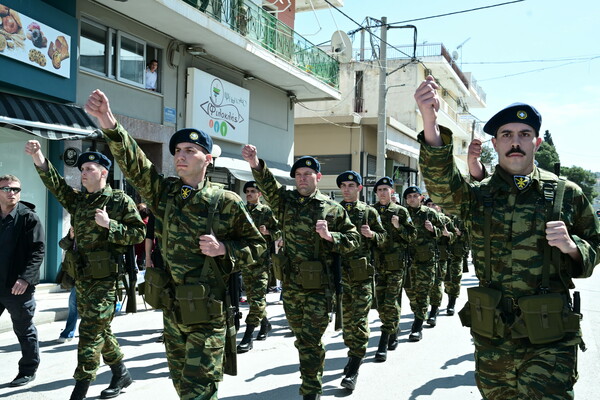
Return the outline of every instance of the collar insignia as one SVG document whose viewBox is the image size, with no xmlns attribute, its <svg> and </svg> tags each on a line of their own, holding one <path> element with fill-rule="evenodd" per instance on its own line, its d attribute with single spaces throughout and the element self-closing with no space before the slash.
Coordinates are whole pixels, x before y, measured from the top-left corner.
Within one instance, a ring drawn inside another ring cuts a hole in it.
<svg viewBox="0 0 600 400">
<path fill-rule="evenodd" d="M 386 211 L 387 209 L 387 205 L 379 205 L 378 209 L 380 213 L 382 213 Z"/>
<path fill-rule="evenodd" d="M 354 203 L 346 203 L 344 206 L 347 211 L 351 211 L 354 207 Z"/>
<path fill-rule="evenodd" d="M 523 190 L 529 186 L 531 182 L 531 178 L 527 176 L 515 175 L 513 178 L 514 182 L 516 186 L 519 190 Z"/>
<path fill-rule="evenodd" d="M 298 200 L 300 204 L 304 204 L 305 203 L 307 198 L 302 196 L 300 196 Z"/>
<path fill-rule="evenodd" d="M 193 190 L 193 189 L 191 186 L 187 185 L 183 185 L 180 192 L 181 196 L 183 199 L 187 199 L 191 194 Z"/>
</svg>

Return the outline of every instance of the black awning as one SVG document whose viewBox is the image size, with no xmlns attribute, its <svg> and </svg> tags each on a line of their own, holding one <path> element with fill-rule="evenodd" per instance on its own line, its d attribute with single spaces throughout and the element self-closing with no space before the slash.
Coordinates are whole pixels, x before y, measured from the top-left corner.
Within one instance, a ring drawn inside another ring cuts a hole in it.
<svg viewBox="0 0 600 400">
<path fill-rule="evenodd" d="M 25 132 L 52 140 L 65 140 L 69 139 L 100 138 L 103 134 L 87 113 L 81 107 L 50 102 L 0 92 L 0 126 Z"/>
</svg>

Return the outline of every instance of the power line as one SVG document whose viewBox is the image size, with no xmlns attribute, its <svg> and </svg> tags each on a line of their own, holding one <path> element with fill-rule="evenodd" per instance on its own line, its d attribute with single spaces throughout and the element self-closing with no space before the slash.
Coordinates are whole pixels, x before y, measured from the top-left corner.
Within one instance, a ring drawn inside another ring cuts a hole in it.
<svg viewBox="0 0 600 400">
<path fill-rule="evenodd" d="M 442 14 L 432 16 L 413 19 L 402 21 L 391 23 L 388 25 L 405 24 L 403 23 L 418 21 L 442 17 L 475 11 L 502 6 L 525 1 L 526 0 L 516 0 L 508 2 L 493 5 L 480 7 L 471 9 L 453 12 Z"/>
<path fill-rule="evenodd" d="M 541 71 L 563 67 L 568 65 L 580 63 L 590 61 L 595 59 L 600 58 L 600 55 L 592 58 L 584 60 L 570 62 L 558 65 L 526 71 L 496 77 L 484 79 L 480 79 L 477 81 L 481 82 L 495 80 L 510 77 Z"/>
<path fill-rule="evenodd" d="M 584 56 L 570 57 L 551 59 L 527 60 L 502 61 L 477 62 L 465 62 L 462 64 L 475 64 L 479 65 L 492 64 L 510 64 L 533 63 L 545 63 L 550 62 L 573 61 L 589 61 L 594 59 L 600 57 L 600 55 L 593 55 L 591 56 Z"/>
</svg>

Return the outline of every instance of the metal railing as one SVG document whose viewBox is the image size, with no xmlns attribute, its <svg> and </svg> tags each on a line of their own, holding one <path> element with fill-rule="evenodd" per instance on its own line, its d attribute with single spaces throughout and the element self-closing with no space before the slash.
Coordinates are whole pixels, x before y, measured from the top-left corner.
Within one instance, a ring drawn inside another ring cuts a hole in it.
<svg viewBox="0 0 600 400">
<path fill-rule="evenodd" d="M 259 45 L 303 71 L 307 72 L 323 82 L 335 88 L 339 86 L 339 65 L 338 61 L 300 35 L 288 26 L 281 22 L 275 17 L 250 0 L 181 0 L 203 12 Z"/>
</svg>

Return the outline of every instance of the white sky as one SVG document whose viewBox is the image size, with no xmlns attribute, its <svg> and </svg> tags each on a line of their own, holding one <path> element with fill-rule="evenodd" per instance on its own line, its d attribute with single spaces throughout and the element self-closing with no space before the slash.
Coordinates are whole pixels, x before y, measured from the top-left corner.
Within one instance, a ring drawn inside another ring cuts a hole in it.
<svg viewBox="0 0 600 400">
<path fill-rule="evenodd" d="M 525 102 L 537 108 L 543 118 L 541 131 L 550 130 L 563 166 L 579 166 L 592 171 L 600 171 L 600 135 L 595 132 L 595 119 L 600 107 L 600 83 L 596 80 L 600 75 L 600 36 L 597 26 L 600 15 L 600 1 L 585 0 L 566 3 L 556 0 L 527 0 L 521 2 L 443 17 L 402 23 L 415 25 L 418 30 L 417 42 L 443 43 L 450 53 L 469 38 L 462 48 L 462 58 L 457 61 L 464 72 L 472 72 L 487 96 L 487 109 L 470 108 L 470 112 L 483 121 L 513 102 Z M 379 19 L 385 15 L 390 23 L 404 21 L 504 3 L 512 0 L 430 0 L 426 2 L 401 0 L 346 0 L 341 10 L 360 24 L 368 16 Z M 335 10 L 324 9 L 316 12 L 305 12 L 296 16 L 295 31 L 317 45 L 328 40 L 333 32 L 339 29 L 347 32 L 359 27 Z M 413 31 L 409 29 L 389 29 L 387 42 L 393 45 L 411 44 Z M 355 35 L 353 47 L 360 47 L 359 35 Z M 524 62 L 537 60 L 559 60 L 551 62 Z M 508 61 L 522 61 L 518 63 L 499 63 Z"/>
</svg>

